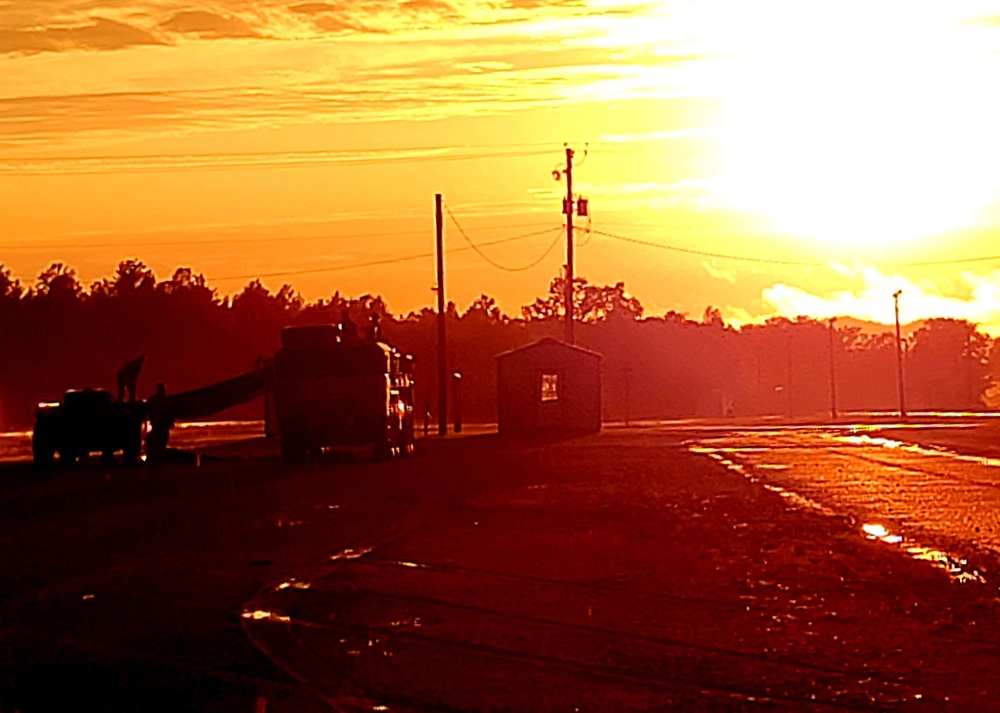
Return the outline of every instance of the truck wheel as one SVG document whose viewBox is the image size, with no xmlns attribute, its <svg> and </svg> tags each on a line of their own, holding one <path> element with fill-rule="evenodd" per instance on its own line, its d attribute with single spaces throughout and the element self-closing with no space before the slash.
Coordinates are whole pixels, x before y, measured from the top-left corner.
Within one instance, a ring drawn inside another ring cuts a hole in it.
<svg viewBox="0 0 1000 713">
<path fill-rule="evenodd" d="M 123 461 L 126 466 L 135 466 L 139 465 L 141 461 L 140 456 L 141 448 L 137 448 L 134 443 L 123 449 Z"/>
<path fill-rule="evenodd" d="M 399 455 L 402 457 L 406 457 L 411 456 L 414 452 L 414 444 L 412 431 L 404 426 L 403 430 L 400 437 Z"/>
<path fill-rule="evenodd" d="M 287 463 L 302 463 L 308 460 L 309 449 L 305 444 L 290 440 L 283 440 L 281 444 L 281 458 Z"/>
<path fill-rule="evenodd" d="M 33 435 L 32 444 L 33 464 L 38 467 L 51 467 L 55 456 L 55 448 L 45 437 L 36 431 Z"/>
<path fill-rule="evenodd" d="M 394 448 L 389 438 L 388 434 L 382 434 L 377 437 L 373 447 L 373 458 L 377 461 L 384 462 L 392 459 L 394 452 Z"/>
</svg>

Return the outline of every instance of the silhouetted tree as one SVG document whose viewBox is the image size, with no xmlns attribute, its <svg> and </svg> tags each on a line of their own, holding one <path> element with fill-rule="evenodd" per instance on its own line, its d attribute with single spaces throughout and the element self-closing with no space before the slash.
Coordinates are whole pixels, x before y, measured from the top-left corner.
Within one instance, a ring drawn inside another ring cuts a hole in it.
<svg viewBox="0 0 1000 713">
<path fill-rule="evenodd" d="M 416 356 L 418 415 L 427 404 L 436 412 L 437 313 L 430 306 L 398 318 L 379 295 L 365 294 L 352 298 L 338 292 L 307 304 L 287 283 L 274 293 L 254 279 L 232 298 L 220 298 L 204 277 L 183 266 L 161 282 L 140 259 L 123 260 L 110 277 L 83 288 L 72 269 L 55 261 L 28 291 L 0 264 L 0 421 L 6 426 L 29 424 L 35 402 L 58 397 L 68 387 L 113 386 L 116 368 L 142 351 L 147 358 L 139 388 L 142 397 L 160 380 L 173 392 L 202 386 L 249 370 L 257 357 L 273 354 L 280 344 L 280 330 L 289 324 L 338 322 L 344 308 L 361 327 L 378 312 L 385 339 Z M 826 321 L 781 318 L 737 329 L 726 324 L 720 309 L 709 305 L 698 320 L 675 310 L 649 317 L 622 281 L 606 287 L 576 277 L 574 296 L 578 344 L 603 354 L 605 417 L 658 418 L 695 415 L 828 413 L 830 332 Z M 446 311 L 450 371 L 463 372 L 464 412 L 468 420 L 490 420 L 496 416 L 496 355 L 547 336 L 563 338 L 564 280 L 552 280 L 547 295 L 522 308 L 520 318 L 505 315 L 492 298 L 483 293 L 461 313 L 452 302 Z M 995 373 L 1000 376 L 1000 350 L 970 323 L 959 320 L 930 320 L 915 334 L 905 362 L 910 408 L 976 408 Z M 842 411 L 896 408 L 895 341 L 892 332 L 866 333 L 856 326 L 836 327 L 833 343 L 839 407 Z M 244 410 L 243 415 L 260 416 L 257 406 Z"/>
<path fill-rule="evenodd" d="M 598 321 L 606 318 L 615 311 L 635 319 L 641 318 L 643 310 L 642 305 L 636 298 L 626 295 L 624 283 L 620 281 L 613 286 L 590 285 L 584 277 L 573 277 L 573 296 L 574 318 L 584 323 Z M 538 298 L 530 305 L 522 307 L 522 314 L 525 319 L 533 321 L 557 319 L 565 316 L 565 277 L 557 277 L 550 283 L 548 295 L 544 298 Z"/>
<path fill-rule="evenodd" d="M 913 336 L 913 345 L 908 351 L 906 363 L 907 391 L 911 408 L 942 410 L 974 409 L 983 407 L 983 397 L 990 384 L 988 362 L 990 339 L 976 329 L 976 325 L 964 320 L 939 318 L 928 320 Z"/>
<path fill-rule="evenodd" d="M 45 270 L 39 276 L 34 289 L 34 296 L 48 300 L 68 304 L 78 300 L 83 296 L 83 287 L 77 278 L 75 270 L 66 266 L 60 262 L 54 262 Z"/>
</svg>

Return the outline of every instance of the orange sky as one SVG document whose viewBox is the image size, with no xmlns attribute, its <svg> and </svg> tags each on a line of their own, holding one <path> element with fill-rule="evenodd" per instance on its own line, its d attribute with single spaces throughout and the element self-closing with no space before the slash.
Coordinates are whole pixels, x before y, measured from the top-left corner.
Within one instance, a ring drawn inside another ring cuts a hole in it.
<svg viewBox="0 0 1000 713">
<path fill-rule="evenodd" d="M 716 1 L 687 2 L 411 0 L 405 3 L 274 0 L 0 0 L 0 259 L 26 284 L 55 259 L 72 265 L 86 283 L 110 273 L 119 259 L 138 256 L 165 279 L 178 266 L 190 266 L 227 294 L 259 274 L 273 290 L 288 281 L 307 297 L 380 292 L 398 314 L 432 303 L 433 253 L 433 195 L 439 191 L 469 237 L 496 261 L 515 269 L 536 262 L 559 236 L 561 190 L 550 174 L 561 165 L 564 141 L 577 148 L 576 188 L 591 200 L 593 230 L 616 235 L 578 234 L 577 273 L 602 284 L 623 280 L 653 315 L 673 308 L 697 316 L 711 303 L 736 323 L 782 314 L 892 320 L 892 292 L 901 287 L 903 320 L 945 315 L 973 319 L 1000 335 L 1000 259 L 907 266 L 1000 255 L 1000 103 L 994 90 L 1000 67 L 1000 2 Z M 529 270 L 502 271 L 477 256 L 451 222 L 447 225 L 447 295 L 463 308 L 484 291 L 510 313 L 542 294 L 565 258 L 561 243 Z M 663 246 L 774 262 L 729 259 L 668 250 Z"/>
</svg>

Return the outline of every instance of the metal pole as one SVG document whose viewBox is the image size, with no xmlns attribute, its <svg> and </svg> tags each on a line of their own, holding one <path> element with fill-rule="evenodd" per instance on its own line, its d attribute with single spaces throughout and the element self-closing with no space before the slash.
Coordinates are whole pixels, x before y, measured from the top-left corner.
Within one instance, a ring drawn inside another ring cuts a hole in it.
<svg viewBox="0 0 1000 713">
<path fill-rule="evenodd" d="M 437 269 L 437 305 L 438 347 L 437 351 L 438 371 L 438 435 L 445 436 L 448 428 L 447 421 L 448 380 L 446 344 L 446 313 L 444 274 L 444 263 L 442 194 L 435 194 L 435 205 L 436 243 Z"/>
<path fill-rule="evenodd" d="M 901 418 L 905 418 L 907 414 L 905 406 L 905 395 L 902 350 L 899 310 L 899 300 L 902 290 L 897 290 L 893 295 L 894 301 L 895 323 L 895 338 L 897 369 L 897 383 L 899 414 Z"/>
<path fill-rule="evenodd" d="M 838 416 L 837 410 L 836 395 L 835 364 L 834 341 L 834 327 L 836 318 L 831 317 L 828 321 L 829 325 L 828 335 L 829 337 L 829 362 L 830 384 L 830 399 L 831 419 L 836 420 Z"/>
<path fill-rule="evenodd" d="M 631 392 L 631 383 L 633 370 L 631 366 L 626 366 L 625 385 L 625 425 L 627 428 L 630 424 Z"/>
<path fill-rule="evenodd" d="M 565 291 L 566 315 L 566 341 L 571 344 L 575 343 L 574 332 L 574 304 L 573 299 L 574 285 L 574 235 L 573 220 L 575 209 L 572 188 L 572 163 L 574 154 L 573 149 L 566 147 L 566 167 L 565 171 L 567 179 L 566 210 L 567 248 L 567 262 Z"/>
<path fill-rule="evenodd" d="M 792 337 L 790 332 L 786 334 L 787 341 L 786 344 L 786 384 L 787 392 L 786 396 L 787 400 L 788 418 L 793 418 L 794 412 L 794 408 L 792 390 Z"/>
<path fill-rule="evenodd" d="M 461 372 L 455 372 L 452 374 L 453 396 L 453 423 L 454 433 L 458 434 L 462 432 L 462 417 L 461 413 L 462 405 L 462 376 Z"/>
</svg>

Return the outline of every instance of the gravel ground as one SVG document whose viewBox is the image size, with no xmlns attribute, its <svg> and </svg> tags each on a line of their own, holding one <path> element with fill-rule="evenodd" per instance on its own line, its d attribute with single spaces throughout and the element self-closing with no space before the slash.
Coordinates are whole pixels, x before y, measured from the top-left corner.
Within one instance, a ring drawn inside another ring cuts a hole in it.
<svg viewBox="0 0 1000 713">
<path fill-rule="evenodd" d="M 688 452 L 682 433 L 613 429 L 598 435 L 556 443 L 509 443 L 492 436 L 425 442 L 417 457 L 386 465 L 333 457 L 317 464 L 287 468 L 261 443 L 203 460 L 202 465 L 129 470 L 92 465 L 40 479 L 22 466 L 0 468 L 0 711 L 117 710 L 297 711 L 338 710 L 565 711 L 812 709 L 989 710 L 999 689 L 997 592 L 991 586 L 951 581 L 943 571 L 905 557 L 898 549 L 866 539 L 849 520 L 802 509 L 703 456 Z"/>
</svg>

